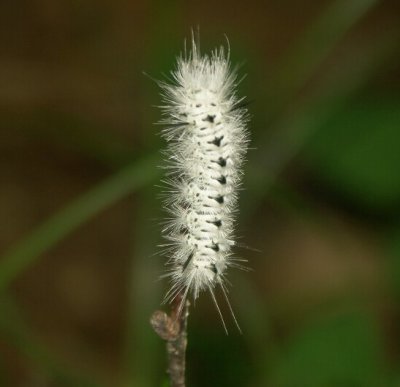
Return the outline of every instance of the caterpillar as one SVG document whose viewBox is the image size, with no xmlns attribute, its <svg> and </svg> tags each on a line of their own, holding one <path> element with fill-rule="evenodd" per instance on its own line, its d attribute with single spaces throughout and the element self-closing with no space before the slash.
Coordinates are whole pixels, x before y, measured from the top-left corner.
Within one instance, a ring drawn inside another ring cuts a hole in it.
<svg viewBox="0 0 400 387">
<path fill-rule="evenodd" d="M 171 72 L 172 80 L 159 82 L 162 90 L 162 134 L 168 145 L 165 151 L 166 165 L 166 175 L 165 206 L 169 215 L 162 233 L 168 242 L 164 246 L 169 258 L 167 263 L 168 269 L 165 276 L 170 278 L 171 286 L 165 297 L 165 301 L 173 301 L 179 293 L 182 299 L 181 306 L 191 292 L 195 300 L 204 289 L 209 291 L 216 306 L 225 329 L 225 323 L 214 293 L 216 285 L 221 288 L 237 327 L 240 329 L 227 296 L 226 273 L 229 267 L 243 267 L 233 255 L 231 250 L 234 245 L 234 221 L 237 210 L 237 194 L 241 179 L 243 159 L 248 147 L 248 135 L 246 127 L 248 119 L 244 99 L 236 97 L 235 90 L 237 83 L 237 71 L 232 69 L 230 63 L 230 49 L 226 55 L 223 47 L 216 49 L 209 55 L 201 55 L 198 43 L 192 38 L 191 50 L 178 57 L 176 69 Z"/>
</svg>

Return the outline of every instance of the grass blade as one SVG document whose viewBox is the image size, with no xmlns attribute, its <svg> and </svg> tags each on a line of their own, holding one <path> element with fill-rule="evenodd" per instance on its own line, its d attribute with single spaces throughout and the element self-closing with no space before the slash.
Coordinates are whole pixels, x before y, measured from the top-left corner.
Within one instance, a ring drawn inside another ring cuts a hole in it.
<svg viewBox="0 0 400 387">
<path fill-rule="evenodd" d="M 157 166 L 159 155 L 152 154 L 123 169 L 101 183 L 62 209 L 39 226 L 29 235 L 1 258 L 0 263 L 0 291 L 5 289 L 19 274 L 31 265 L 45 252 L 86 221 L 124 196 L 150 183 L 156 179 L 160 172 Z"/>
</svg>

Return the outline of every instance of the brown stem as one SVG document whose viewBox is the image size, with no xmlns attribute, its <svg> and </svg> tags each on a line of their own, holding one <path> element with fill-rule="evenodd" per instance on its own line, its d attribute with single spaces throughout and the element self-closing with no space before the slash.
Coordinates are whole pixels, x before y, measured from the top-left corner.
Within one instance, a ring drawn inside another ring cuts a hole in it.
<svg viewBox="0 0 400 387">
<path fill-rule="evenodd" d="M 170 377 L 172 387 L 185 387 L 185 357 L 187 342 L 187 320 L 188 314 L 189 302 L 187 299 L 182 310 L 180 308 L 182 301 L 182 296 L 178 294 L 173 303 L 171 309 L 171 314 L 169 317 L 165 312 L 158 310 L 154 312 L 150 320 L 151 325 L 157 334 L 163 339 L 167 341 L 166 346 L 167 350 L 168 366 L 167 371 Z"/>
</svg>

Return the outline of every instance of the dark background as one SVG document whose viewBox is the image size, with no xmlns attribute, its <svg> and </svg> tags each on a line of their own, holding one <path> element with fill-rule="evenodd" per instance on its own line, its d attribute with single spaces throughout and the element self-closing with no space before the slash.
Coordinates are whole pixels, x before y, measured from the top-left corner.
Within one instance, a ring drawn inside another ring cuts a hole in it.
<svg viewBox="0 0 400 387">
<path fill-rule="evenodd" d="M 239 247 L 235 254 L 249 261 L 250 273 L 230 271 L 230 298 L 244 334 L 239 336 L 222 298 L 218 295 L 230 334 L 226 336 L 210 297 L 205 293 L 191 309 L 189 320 L 188 386 L 347 387 L 396 386 L 400 384 L 400 44 L 400 4 L 397 0 L 277 1 L 106 1 L 2 0 L 0 4 L 0 386 L 122 386 L 167 386 L 164 345 L 147 324 L 151 313 L 160 306 L 167 284 L 158 280 L 166 258 L 157 255 L 162 218 L 159 186 L 162 142 L 159 136 L 159 89 L 150 77 L 160 79 L 175 67 L 175 59 L 192 30 L 199 26 L 203 53 L 230 41 L 232 61 L 241 65 L 239 75 L 248 74 L 239 87 L 239 94 L 249 97 L 251 145 L 245 170 L 238 228 L 241 244 L 261 252 Z"/>
</svg>

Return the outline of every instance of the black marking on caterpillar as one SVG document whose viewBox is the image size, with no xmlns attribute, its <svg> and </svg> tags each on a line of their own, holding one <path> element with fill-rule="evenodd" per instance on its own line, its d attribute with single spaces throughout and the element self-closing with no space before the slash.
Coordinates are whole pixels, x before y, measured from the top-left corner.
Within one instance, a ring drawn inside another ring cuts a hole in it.
<svg viewBox="0 0 400 387">
<path fill-rule="evenodd" d="M 212 144 L 218 146 L 216 147 L 220 147 L 222 139 L 225 137 L 223 135 L 219 137 L 215 137 L 213 141 L 207 142 L 208 144 Z"/>
</svg>

